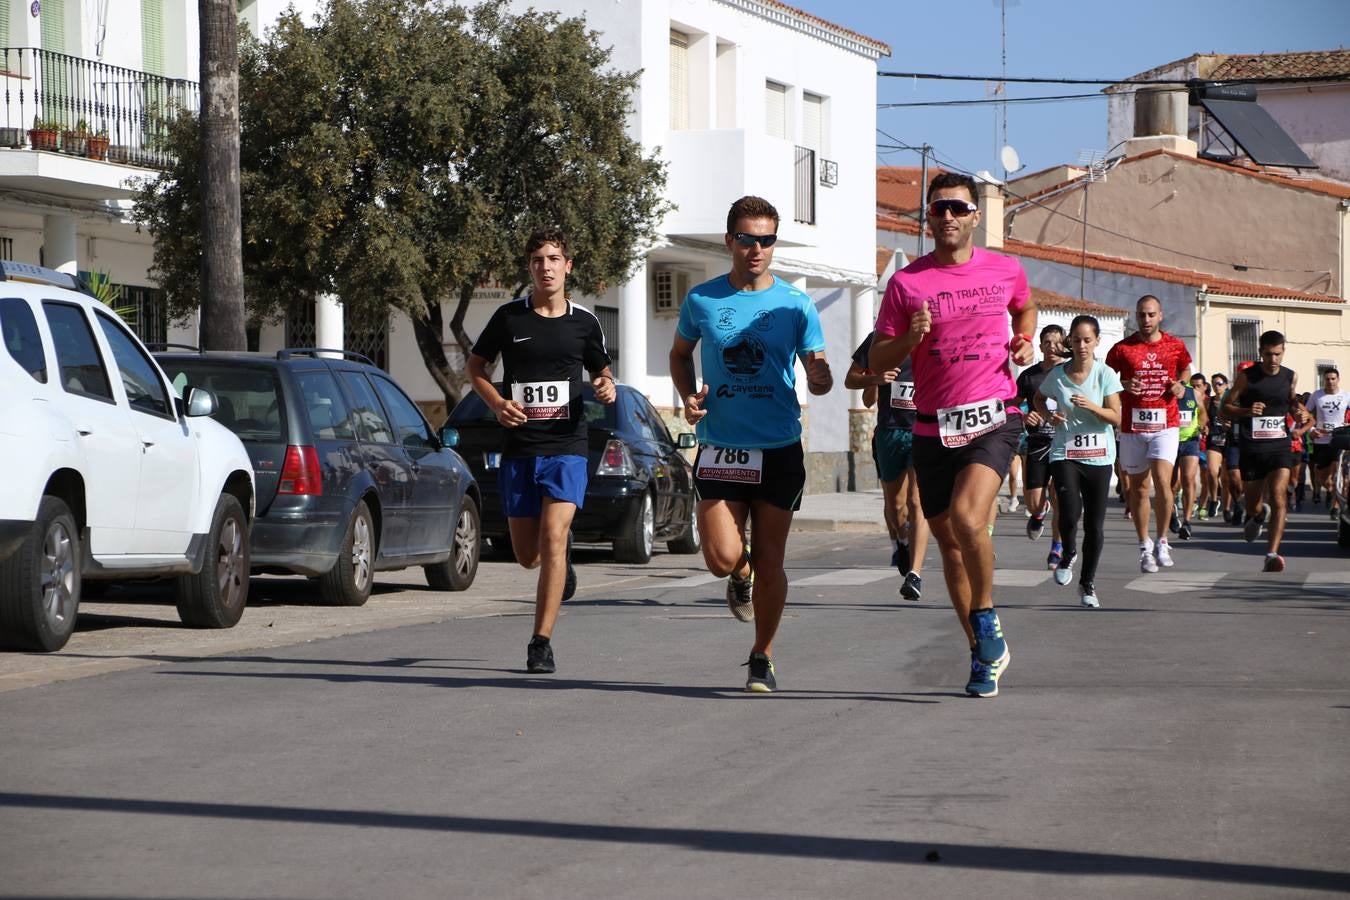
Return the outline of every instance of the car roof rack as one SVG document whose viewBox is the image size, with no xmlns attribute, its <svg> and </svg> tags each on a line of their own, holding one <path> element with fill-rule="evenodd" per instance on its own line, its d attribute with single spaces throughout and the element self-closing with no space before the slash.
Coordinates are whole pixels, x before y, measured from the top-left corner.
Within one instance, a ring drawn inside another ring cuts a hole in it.
<svg viewBox="0 0 1350 900">
<path fill-rule="evenodd" d="M 93 297 L 92 291 L 74 275 L 46 267 L 9 260 L 0 260 L 0 281 L 14 281 L 47 285 L 78 292 Z"/>
<path fill-rule="evenodd" d="M 355 352 L 332 348 L 306 347 L 308 348 L 287 348 L 277 351 L 276 359 L 282 360 L 289 359 L 294 356 L 306 356 L 318 358 L 320 354 L 337 354 L 346 359 L 352 359 L 378 368 L 374 362 L 366 356 Z"/>
<path fill-rule="evenodd" d="M 203 349 L 195 345 L 191 345 L 180 343 L 158 342 L 150 342 L 145 344 L 146 348 L 154 352 L 176 349 L 186 350 L 202 354 L 206 353 Z"/>
</svg>

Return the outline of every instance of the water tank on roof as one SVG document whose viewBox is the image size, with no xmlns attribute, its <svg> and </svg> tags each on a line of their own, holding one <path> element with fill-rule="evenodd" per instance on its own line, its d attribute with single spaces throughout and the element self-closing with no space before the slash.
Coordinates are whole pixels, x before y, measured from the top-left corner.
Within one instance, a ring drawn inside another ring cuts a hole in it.
<svg viewBox="0 0 1350 900">
<path fill-rule="evenodd" d="M 1188 110 L 1188 95 L 1185 89 L 1165 87 L 1145 87 L 1135 91 L 1134 98 L 1135 120 L 1134 137 L 1147 137 L 1161 135 L 1187 136 Z"/>
</svg>

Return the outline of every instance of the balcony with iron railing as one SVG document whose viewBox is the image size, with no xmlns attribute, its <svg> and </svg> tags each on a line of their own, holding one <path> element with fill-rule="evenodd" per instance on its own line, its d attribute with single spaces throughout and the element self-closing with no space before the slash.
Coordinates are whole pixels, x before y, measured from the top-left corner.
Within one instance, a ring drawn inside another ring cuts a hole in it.
<svg viewBox="0 0 1350 900">
<path fill-rule="evenodd" d="M 197 114 L 200 100 L 197 82 L 177 79 L 36 48 L 0 48 L 0 148 L 56 152 L 72 156 L 150 168 L 163 168 L 172 160 L 167 150 L 168 128 L 175 114 Z"/>
</svg>

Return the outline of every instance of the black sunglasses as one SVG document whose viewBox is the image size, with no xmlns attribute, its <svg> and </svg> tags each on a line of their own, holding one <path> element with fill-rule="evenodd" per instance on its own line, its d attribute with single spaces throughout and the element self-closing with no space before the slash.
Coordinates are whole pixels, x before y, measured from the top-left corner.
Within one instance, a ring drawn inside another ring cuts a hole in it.
<svg viewBox="0 0 1350 900">
<path fill-rule="evenodd" d="M 738 232 L 732 234 L 734 241 L 744 248 L 752 248 L 757 242 L 762 248 L 767 248 L 772 246 L 776 243 L 778 236 L 775 234 L 760 235 Z"/>
<path fill-rule="evenodd" d="M 928 207 L 928 217 L 933 218 L 942 218 L 944 213 L 950 212 L 955 218 L 962 218 L 978 210 L 977 205 L 972 202 L 951 198 L 932 201 Z"/>
</svg>

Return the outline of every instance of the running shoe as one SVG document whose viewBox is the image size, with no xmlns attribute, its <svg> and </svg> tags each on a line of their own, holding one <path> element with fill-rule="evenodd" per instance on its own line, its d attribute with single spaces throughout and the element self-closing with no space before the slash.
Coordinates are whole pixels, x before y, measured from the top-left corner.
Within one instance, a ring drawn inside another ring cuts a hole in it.
<svg viewBox="0 0 1350 900">
<path fill-rule="evenodd" d="M 1259 515 L 1249 518 L 1245 524 L 1243 533 L 1244 539 L 1248 542 L 1254 542 L 1261 534 L 1263 530 L 1263 524 Z"/>
<path fill-rule="evenodd" d="M 1080 605 L 1087 608 L 1099 608 L 1099 601 L 1095 592 L 1095 586 L 1090 583 L 1085 583 L 1080 585 L 1079 593 L 1080 595 Z"/>
<path fill-rule="evenodd" d="M 726 595 L 728 607 L 733 616 L 740 621 L 745 622 L 753 621 L 754 617 L 753 596 L 754 573 L 752 569 L 748 577 L 743 579 L 730 575 L 727 580 Z"/>
<path fill-rule="evenodd" d="M 1026 531 L 1028 539 L 1034 541 L 1038 540 L 1042 536 L 1044 529 L 1044 516 L 1030 516 L 1027 521 Z"/>
<path fill-rule="evenodd" d="M 1001 627 L 1000 620 L 994 608 L 972 610 L 968 617 L 976 642 L 975 648 L 979 659 L 985 662 L 1001 661 L 1007 652 L 1007 645 Z"/>
<path fill-rule="evenodd" d="M 1170 545 L 1166 539 L 1161 539 L 1156 543 L 1155 552 L 1158 565 L 1164 568 L 1171 568 L 1174 564 L 1170 554 Z"/>
<path fill-rule="evenodd" d="M 970 697 L 990 698 L 998 696 L 998 681 L 1010 662 L 1010 654 L 1005 645 L 1003 653 L 998 660 L 991 662 L 980 661 L 976 650 L 971 650 L 971 673 L 965 690 Z"/>
<path fill-rule="evenodd" d="M 1213 518 L 1217 514 L 1218 506 L 1218 500 L 1211 500 L 1207 507 L 1207 518 Z"/>
<path fill-rule="evenodd" d="M 1076 561 L 1077 553 L 1069 553 L 1054 571 L 1054 579 L 1055 583 L 1061 586 L 1065 586 L 1069 584 L 1072 579 L 1072 569 L 1073 565 Z"/>
<path fill-rule="evenodd" d="M 1228 506 L 1223 507 L 1222 515 L 1223 519 L 1226 524 L 1231 524 L 1233 520 L 1233 510 Z"/>
<path fill-rule="evenodd" d="M 909 570 L 910 562 L 910 549 L 907 542 L 900 542 L 893 554 L 891 564 L 899 572 L 903 574 Z"/>
<path fill-rule="evenodd" d="M 1158 570 L 1158 563 L 1154 555 L 1152 547 L 1140 548 L 1140 570 L 1144 573 L 1156 573 Z"/>
<path fill-rule="evenodd" d="M 1212 516 L 1208 506 L 1201 506 L 1196 513 L 1196 518 L 1200 520 L 1207 520 Z"/>
<path fill-rule="evenodd" d="M 987 532 L 990 537 L 992 537 L 994 533 L 995 529 L 995 525 L 991 523 L 991 524 L 987 525 Z"/>
<path fill-rule="evenodd" d="M 567 561 L 567 567 L 565 581 L 562 596 L 562 601 L 565 602 L 571 599 L 575 595 L 577 586 L 577 579 L 575 569 L 570 559 Z"/>
<path fill-rule="evenodd" d="M 914 571 L 910 571 L 905 577 L 904 581 L 899 590 L 901 597 L 911 601 L 917 601 L 921 598 L 922 582 L 922 577 Z"/>
<path fill-rule="evenodd" d="M 1047 569 L 1053 571 L 1057 569 L 1062 560 L 1062 551 L 1051 548 L 1052 549 L 1047 556 L 1046 563 Z"/>
<path fill-rule="evenodd" d="M 535 674 L 550 674 L 556 672 L 556 666 L 550 639 L 541 635 L 534 635 L 527 648 L 527 672 Z"/>
<path fill-rule="evenodd" d="M 1239 526 L 1243 525 L 1245 514 L 1245 510 L 1239 506 L 1233 509 L 1231 519 L 1231 523 L 1235 526 Z"/>
<path fill-rule="evenodd" d="M 775 667 L 771 659 L 763 653 L 753 652 L 745 665 L 749 668 L 745 690 L 754 693 L 773 693 L 776 689 Z"/>
<path fill-rule="evenodd" d="M 1285 559 L 1280 555 L 1272 553 L 1268 553 L 1265 558 L 1263 572 L 1282 572 L 1285 568 Z"/>
<path fill-rule="evenodd" d="M 1169 522 L 1169 530 L 1174 534 L 1179 533 L 1179 518 L 1177 513 L 1174 509 Z"/>
<path fill-rule="evenodd" d="M 1183 521 L 1178 531 L 1178 536 L 1180 540 L 1186 541 L 1190 539 L 1192 535 L 1192 524 L 1188 521 Z"/>
<path fill-rule="evenodd" d="M 1335 521 L 1337 520 L 1340 514 L 1340 509 L 1338 506 L 1334 506 L 1329 509 L 1329 516 L 1330 520 Z"/>
<path fill-rule="evenodd" d="M 1009 500 L 1007 509 L 1009 513 L 1017 511 L 1019 507 L 1019 502 L 1018 498 L 1014 496 Z"/>
</svg>

